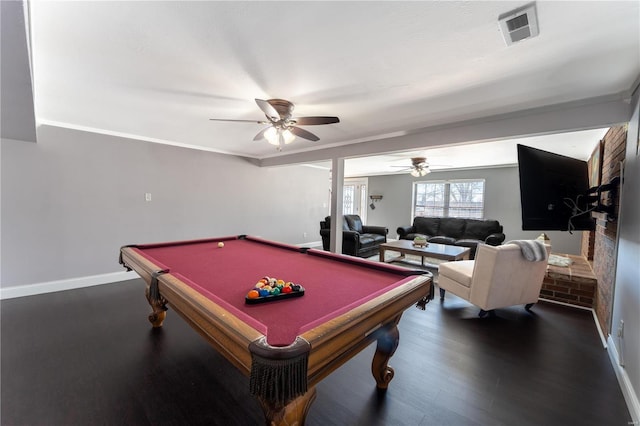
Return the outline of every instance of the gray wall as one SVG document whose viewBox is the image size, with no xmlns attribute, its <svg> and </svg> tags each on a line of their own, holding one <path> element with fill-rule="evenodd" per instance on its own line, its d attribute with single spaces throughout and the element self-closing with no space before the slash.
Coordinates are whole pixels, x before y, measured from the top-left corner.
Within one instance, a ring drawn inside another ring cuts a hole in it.
<svg viewBox="0 0 640 426">
<path fill-rule="evenodd" d="M 611 334 L 609 338 L 615 347 L 630 383 L 623 383 L 623 391 L 633 396 L 629 397 L 627 402 L 635 414 L 634 421 L 640 420 L 640 402 L 637 397 L 640 390 L 640 356 L 638 351 L 640 347 L 640 187 L 640 91 L 637 91 L 633 100 L 635 110 L 628 128 L 627 142 L 620 209 L 616 271 Z M 621 320 L 624 324 L 623 336 L 617 336 Z"/>
<path fill-rule="evenodd" d="M 289 243 L 319 240 L 319 221 L 329 213 L 326 205 L 329 181 L 326 170 L 300 166 L 260 168 L 242 158 L 47 126 L 38 128 L 38 144 L 3 139 L 1 146 L 1 286 L 6 287 L 123 271 L 117 261 L 119 246 L 128 244 L 240 234 L 256 235 Z M 152 193 L 152 202 L 145 201 L 145 193 Z"/>
<path fill-rule="evenodd" d="M 499 220 L 503 227 L 507 240 L 536 238 L 542 231 L 522 231 L 518 167 L 503 167 L 445 172 L 433 172 L 422 178 L 415 178 L 408 174 L 398 175 L 369 177 L 369 194 L 383 194 L 383 199 L 376 203 L 376 209 L 368 211 L 368 224 L 385 226 L 389 228 L 389 236 L 395 239 L 397 226 L 411 226 L 412 183 L 416 181 L 466 179 L 485 179 L 485 218 Z M 553 251 L 557 253 L 580 254 L 581 232 L 576 232 L 572 235 L 567 232 L 550 231 L 546 232 L 551 240 Z"/>
<path fill-rule="evenodd" d="M 0 1 L 0 84 L 2 88 L 2 96 L 0 96 L 0 131 L 2 138 L 18 139 L 25 141 L 36 142 L 36 130 L 33 93 L 28 44 L 28 35 L 26 31 L 28 17 L 25 12 L 25 3 L 21 1 Z"/>
</svg>

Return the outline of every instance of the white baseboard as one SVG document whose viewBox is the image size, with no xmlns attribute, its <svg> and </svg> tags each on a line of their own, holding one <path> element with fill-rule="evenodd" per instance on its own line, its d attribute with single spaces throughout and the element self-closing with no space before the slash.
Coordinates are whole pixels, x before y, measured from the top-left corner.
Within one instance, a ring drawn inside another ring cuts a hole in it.
<svg viewBox="0 0 640 426">
<path fill-rule="evenodd" d="M 638 396 L 635 392 L 625 369 L 619 363 L 619 355 L 613 339 L 610 334 L 606 339 L 594 309 L 570 304 L 547 299 L 539 298 L 543 301 L 563 305 L 574 308 L 592 311 L 593 318 L 604 348 L 607 350 L 610 361 L 615 372 L 626 403 L 632 418 L 632 424 L 636 425 L 640 425 L 640 403 Z"/>
<path fill-rule="evenodd" d="M 636 394 L 624 367 L 619 364 L 619 355 L 612 336 L 608 335 L 608 352 L 610 360 L 615 372 L 632 419 L 632 424 L 636 425 L 640 424 L 640 402 L 637 394 Z"/>
<path fill-rule="evenodd" d="M 546 302 L 583 310 L 591 311 L 595 324 L 603 346 L 606 350 L 607 346 L 607 341 L 605 336 L 600 326 L 595 310 L 592 308 L 580 306 L 554 300 L 547 299 L 543 298 L 539 298 L 539 300 Z"/>
<path fill-rule="evenodd" d="M 23 285 L 0 288 L 0 300 L 34 295 L 87 287 L 123 281 L 139 278 L 139 276 L 133 271 L 126 272 L 118 272 L 82 277 L 53 281 L 47 282 Z"/>
<path fill-rule="evenodd" d="M 591 309 L 594 321 L 596 326 L 604 348 L 606 349 L 608 348 L 608 344 L 603 331 L 601 327 L 595 310 Z"/>
<path fill-rule="evenodd" d="M 298 243 L 294 244 L 297 246 L 304 247 L 318 247 L 322 248 L 322 242 L 321 240 L 319 241 L 314 241 Z"/>
</svg>

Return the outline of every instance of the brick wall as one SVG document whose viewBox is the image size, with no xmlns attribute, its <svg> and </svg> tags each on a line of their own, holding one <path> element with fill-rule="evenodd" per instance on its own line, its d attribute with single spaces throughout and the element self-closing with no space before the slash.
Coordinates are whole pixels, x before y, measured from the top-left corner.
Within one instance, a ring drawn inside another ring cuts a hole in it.
<svg viewBox="0 0 640 426">
<path fill-rule="evenodd" d="M 610 329 L 610 319 L 613 306 L 613 293 L 615 270 L 615 251 L 617 228 L 617 219 L 597 214 L 597 223 L 595 232 L 591 232 L 593 245 L 592 268 L 597 280 L 594 308 L 601 327 L 606 336 Z M 603 138 L 603 146 L 601 183 L 607 184 L 615 177 L 620 175 L 620 161 L 624 160 L 626 147 L 627 127 L 625 125 L 611 128 Z M 588 244 L 583 235 L 583 255 L 588 258 L 585 254 L 584 249 L 586 243 L 588 252 Z M 616 204 L 616 216 L 618 206 Z"/>
<path fill-rule="evenodd" d="M 588 260 L 593 260 L 594 253 L 595 247 L 595 237 L 596 233 L 594 229 L 594 231 L 583 231 L 581 243 L 581 255 L 583 256 Z"/>
<path fill-rule="evenodd" d="M 542 298 L 590 308 L 594 307 L 595 298 L 598 282 L 590 263 L 584 256 L 579 256 L 564 254 L 563 256 L 571 259 L 573 263 L 568 267 L 562 267 L 549 265 L 544 279 L 540 295 Z"/>
</svg>

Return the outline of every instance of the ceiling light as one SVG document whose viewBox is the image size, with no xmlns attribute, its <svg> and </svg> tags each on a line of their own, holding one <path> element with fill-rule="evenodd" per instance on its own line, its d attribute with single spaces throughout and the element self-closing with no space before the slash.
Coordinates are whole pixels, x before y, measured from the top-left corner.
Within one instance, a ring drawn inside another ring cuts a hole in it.
<svg viewBox="0 0 640 426">
<path fill-rule="evenodd" d="M 279 146 L 279 137 L 277 129 L 275 127 L 271 127 L 264 132 L 264 136 L 268 142 L 269 143 L 276 146 Z"/>
<path fill-rule="evenodd" d="M 284 140 L 284 143 L 287 144 L 291 143 L 295 139 L 295 135 L 288 129 L 285 129 L 281 131 L 281 134 Z"/>
<path fill-rule="evenodd" d="M 429 166 L 424 157 L 411 158 L 412 164 L 410 168 L 410 174 L 415 177 L 419 177 L 424 176 L 430 172 Z"/>
<path fill-rule="evenodd" d="M 424 176 L 429 173 L 430 173 L 430 171 L 428 167 L 421 167 L 417 166 L 412 168 L 410 174 L 415 177 L 419 177 Z"/>
<path fill-rule="evenodd" d="M 280 149 L 284 144 L 289 144 L 295 140 L 295 136 L 290 129 L 277 126 L 273 126 L 264 131 L 264 136 L 267 141 L 271 144 L 278 147 Z"/>
<path fill-rule="evenodd" d="M 331 116 L 291 117 L 295 105 L 289 101 L 282 99 L 271 99 L 267 100 L 255 99 L 256 103 L 265 115 L 267 121 L 262 120 L 224 119 L 212 118 L 209 120 L 216 121 L 253 122 L 260 124 L 270 124 L 270 127 L 262 130 L 254 137 L 254 141 L 260 140 L 264 138 L 271 144 L 277 147 L 278 150 L 282 150 L 283 146 L 291 143 L 295 140 L 296 136 L 312 141 L 318 141 L 319 137 L 312 133 L 296 126 L 303 125 L 315 125 L 339 123 L 339 118 Z"/>
</svg>

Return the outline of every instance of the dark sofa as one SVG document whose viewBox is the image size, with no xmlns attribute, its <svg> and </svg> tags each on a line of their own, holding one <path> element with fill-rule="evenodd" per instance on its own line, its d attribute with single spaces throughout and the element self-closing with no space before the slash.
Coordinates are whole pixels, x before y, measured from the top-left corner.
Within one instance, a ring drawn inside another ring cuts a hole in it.
<svg viewBox="0 0 640 426">
<path fill-rule="evenodd" d="M 387 242 L 388 228 L 381 226 L 371 226 L 363 225 L 359 215 L 344 215 L 343 225 L 342 252 L 344 254 L 366 258 L 378 254 L 380 244 Z M 330 244 L 330 237 L 331 217 L 327 216 L 324 221 L 320 221 L 320 234 L 322 238 L 323 249 L 328 251 Z"/>
<path fill-rule="evenodd" d="M 404 227 L 398 227 L 397 232 L 400 239 L 404 239 L 413 240 L 415 236 L 422 235 L 426 237 L 428 242 L 442 244 L 462 246 L 471 248 L 470 259 L 474 258 L 477 246 L 480 243 L 496 246 L 502 244 L 506 238 L 503 232 L 503 227 L 495 220 L 485 220 L 454 218 L 424 217 L 415 217 L 412 226 Z"/>
</svg>

